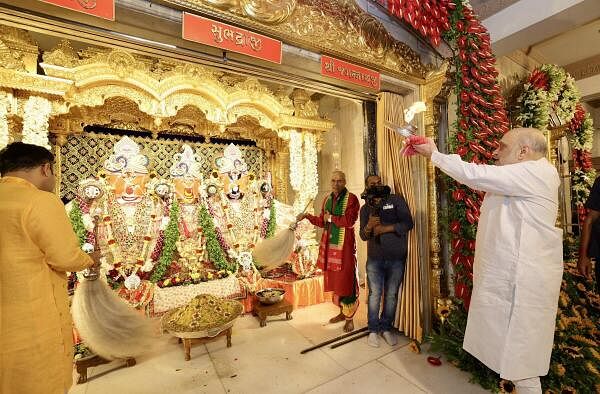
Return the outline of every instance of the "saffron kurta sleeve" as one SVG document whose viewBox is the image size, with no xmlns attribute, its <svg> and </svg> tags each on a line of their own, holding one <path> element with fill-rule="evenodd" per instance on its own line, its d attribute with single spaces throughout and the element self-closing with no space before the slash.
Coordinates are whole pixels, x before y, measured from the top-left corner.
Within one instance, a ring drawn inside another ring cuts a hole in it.
<svg viewBox="0 0 600 394">
<path fill-rule="evenodd" d="M 59 199 L 50 194 L 42 194 L 34 201 L 26 223 L 27 230 L 32 240 L 39 248 L 45 256 L 45 260 L 50 267 L 56 271 L 69 272 L 79 271 L 89 266 L 94 263 L 89 256 L 80 249 L 77 237 L 65 212 L 65 208 Z"/>
<path fill-rule="evenodd" d="M 66 270 L 82 270 L 93 264 L 91 258 L 79 250 L 77 239 L 60 201 L 55 195 L 40 190 L 21 178 L 3 177 L 0 181 L 0 393 L 55 394 L 63 394 L 72 384 L 72 325 L 68 303 Z"/>
</svg>

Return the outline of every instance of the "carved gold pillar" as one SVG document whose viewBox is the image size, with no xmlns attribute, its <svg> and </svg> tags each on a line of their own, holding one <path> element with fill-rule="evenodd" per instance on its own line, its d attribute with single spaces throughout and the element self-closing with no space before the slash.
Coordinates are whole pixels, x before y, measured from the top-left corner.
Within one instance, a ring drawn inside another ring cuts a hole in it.
<svg viewBox="0 0 600 394">
<path fill-rule="evenodd" d="M 55 183 L 55 193 L 60 199 L 62 176 L 62 162 L 61 147 L 65 145 L 67 141 L 67 136 L 64 134 L 56 134 L 56 138 L 54 146 L 54 151 L 55 161 L 54 165 Z"/>
<path fill-rule="evenodd" d="M 429 265 L 430 279 L 430 304 L 435 311 L 439 299 L 441 298 L 441 278 L 443 273 L 443 269 L 441 265 L 440 254 L 441 248 L 439 238 L 437 201 L 437 194 L 435 168 L 430 161 L 427 161 L 427 177 L 428 181 L 427 190 L 428 222 L 429 226 L 428 237 L 430 267 Z M 424 127 L 426 137 L 432 138 L 437 141 L 437 118 L 435 112 L 434 98 L 439 94 L 446 79 L 446 65 L 439 70 L 429 74 L 424 85 L 420 86 L 420 96 L 422 101 L 425 101 L 427 109 L 424 114 Z"/>
<path fill-rule="evenodd" d="M 555 128 L 551 128 L 546 131 L 546 135 L 548 150 L 547 155 L 548 159 L 556 168 L 561 178 L 561 183 L 559 196 L 558 213 L 556 222 L 556 226 L 566 231 L 566 223 L 563 222 L 564 210 L 565 209 L 564 205 L 565 197 L 564 186 L 562 182 L 563 172 L 563 163 L 559 162 L 559 156 L 558 152 L 560 141 L 566 134 L 566 125 Z"/>
<path fill-rule="evenodd" d="M 271 160 L 273 181 L 274 192 L 277 199 L 286 204 L 289 204 L 288 188 L 289 172 L 289 150 L 287 141 L 279 139 L 276 154 L 274 160 Z"/>
</svg>

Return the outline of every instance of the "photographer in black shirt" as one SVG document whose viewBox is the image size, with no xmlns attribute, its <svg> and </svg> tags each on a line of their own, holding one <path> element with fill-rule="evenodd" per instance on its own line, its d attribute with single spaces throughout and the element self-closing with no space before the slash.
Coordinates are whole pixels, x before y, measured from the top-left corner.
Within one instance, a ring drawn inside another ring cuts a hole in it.
<svg viewBox="0 0 600 394">
<path fill-rule="evenodd" d="M 382 185 L 380 176 L 372 175 L 365 180 L 366 191 L 360 196 L 367 202 L 360 210 L 360 236 L 364 241 L 368 241 L 367 248 L 368 257 L 366 270 L 369 290 L 368 299 L 368 326 L 370 333 L 368 339 L 369 346 L 379 347 L 379 339 L 378 334 L 382 333 L 385 340 L 391 347 L 397 344 L 397 338 L 392 331 L 397 306 L 399 289 L 403 279 L 408 245 L 407 239 L 408 233 L 413 227 L 413 221 L 406 202 L 403 197 L 396 195 L 391 195 L 390 187 Z M 383 294 L 383 307 L 380 306 Z"/>
</svg>

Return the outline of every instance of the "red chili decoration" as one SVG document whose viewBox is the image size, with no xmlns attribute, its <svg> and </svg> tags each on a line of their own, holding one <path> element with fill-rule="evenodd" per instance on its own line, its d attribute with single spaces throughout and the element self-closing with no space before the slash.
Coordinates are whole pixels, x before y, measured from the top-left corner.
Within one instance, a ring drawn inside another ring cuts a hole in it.
<svg viewBox="0 0 600 394">
<path fill-rule="evenodd" d="M 457 148 L 457 154 L 463 157 L 468 153 L 468 151 L 467 147 L 463 146 Z"/>
<path fill-rule="evenodd" d="M 460 222 L 458 220 L 454 220 L 456 221 L 451 222 L 450 227 L 451 232 L 456 234 L 460 232 L 461 226 Z"/>
<path fill-rule="evenodd" d="M 461 249 L 464 245 L 464 243 L 463 239 L 459 238 L 454 238 L 451 243 L 452 247 L 453 250 L 457 250 Z"/>
<path fill-rule="evenodd" d="M 456 189 L 452 192 L 452 196 L 455 201 L 460 201 L 464 199 L 465 193 L 463 190 L 459 189 Z"/>
<path fill-rule="evenodd" d="M 465 203 L 468 207 L 473 208 L 475 207 L 475 203 L 474 202 L 471 198 L 471 197 L 468 196 L 464 198 Z"/>
<path fill-rule="evenodd" d="M 475 249 L 475 240 L 469 240 L 467 243 L 467 248 L 472 251 L 476 250 Z M 467 260 L 469 260 L 468 257 Z M 470 255 L 469 257 L 471 257 Z"/>
<path fill-rule="evenodd" d="M 467 210 L 466 212 L 466 216 L 467 220 L 470 224 L 474 224 L 477 222 L 477 218 L 473 212 L 471 210 Z"/>
</svg>

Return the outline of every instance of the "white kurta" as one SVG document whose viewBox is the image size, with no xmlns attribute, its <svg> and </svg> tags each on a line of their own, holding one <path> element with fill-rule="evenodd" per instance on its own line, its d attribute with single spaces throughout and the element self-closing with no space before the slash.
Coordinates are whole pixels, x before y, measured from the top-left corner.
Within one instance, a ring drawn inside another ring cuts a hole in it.
<svg viewBox="0 0 600 394">
<path fill-rule="evenodd" d="M 463 162 L 458 155 L 446 155 L 436 152 L 430 157 L 433 164 L 461 183 L 471 188 L 487 192 L 482 205 L 476 240 L 473 290 L 463 348 L 504 378 L 514 380 L 546 375 L 548 371 L 553 342 L 558 300 L 563 269 L 562 258 L 562 230 L 555 227 L 558 208 L 558 188 L 560 183 L 557 171 L 546 159 L 542 159 L 503 166 L 479 165 Z"/>
</svg>

